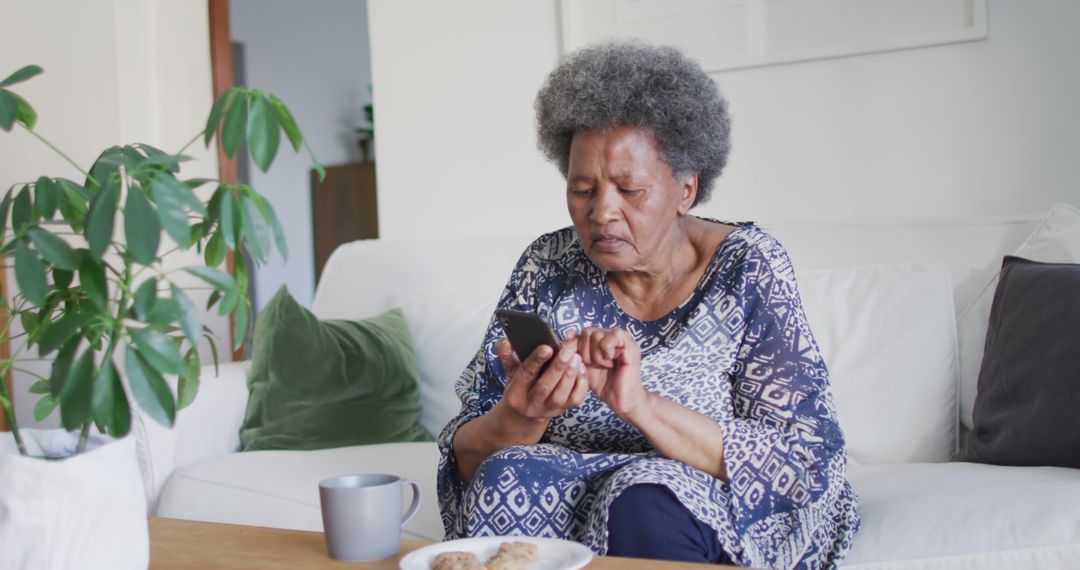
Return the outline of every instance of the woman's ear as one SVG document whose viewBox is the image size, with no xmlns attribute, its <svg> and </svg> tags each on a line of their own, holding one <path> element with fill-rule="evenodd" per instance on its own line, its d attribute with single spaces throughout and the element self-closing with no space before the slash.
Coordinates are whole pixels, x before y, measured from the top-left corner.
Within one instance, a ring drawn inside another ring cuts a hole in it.
<svg viewBox="0 0 1080 570">
<path fill-rule="evenodd" d="M 680 198 L 678 210 L 680 215 L 686 215 L 695 202 L 698 188 L 698 173 L 693 173 L 688 175 L 681 180 L 681 184 L 682 194 Z"/>
</svg>

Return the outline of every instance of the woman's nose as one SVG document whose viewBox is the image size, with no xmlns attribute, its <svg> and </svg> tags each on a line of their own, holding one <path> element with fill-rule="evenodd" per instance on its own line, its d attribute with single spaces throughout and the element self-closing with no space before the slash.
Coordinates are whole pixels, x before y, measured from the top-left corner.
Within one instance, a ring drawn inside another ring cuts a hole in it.
<svg viewBox="0 0 1080 570">
<path fill-rule="evenodd" d="M 619 212 L 619 200 L 620 196 L 617 189 L 600 188 L 593 193 L 592 202 L 590 210 L 590 220 L 595 223 L 601 225 L 614 220 L 618 218 Z"/>
</svg>

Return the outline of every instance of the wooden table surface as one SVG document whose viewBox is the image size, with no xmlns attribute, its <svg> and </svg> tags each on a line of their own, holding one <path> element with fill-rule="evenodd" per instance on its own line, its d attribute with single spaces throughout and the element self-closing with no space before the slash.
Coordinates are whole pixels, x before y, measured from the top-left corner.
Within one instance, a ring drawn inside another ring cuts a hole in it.
<svg viewBox="0 0 1080 570">
<path fill-rule="evenodd" d="M 403 539 L 401 551 L 393 557 L 373 562 L 341 562 L 329 558 L 322 533 L 191 521 L 152 517 L 149 521 L 150 547 L 150 568 L 163 570 L 220 568 L 225 569 L 287 569 L 352 568 L 379 570 L 396 570 L 402 556 L 429 543 L 416 540 Z M 597 557 L 586 567 L 593 570 L 639 570 L 654 569 L 687 570 L 723 567 L 684 563 L 612 557 Z"/>
</svg>

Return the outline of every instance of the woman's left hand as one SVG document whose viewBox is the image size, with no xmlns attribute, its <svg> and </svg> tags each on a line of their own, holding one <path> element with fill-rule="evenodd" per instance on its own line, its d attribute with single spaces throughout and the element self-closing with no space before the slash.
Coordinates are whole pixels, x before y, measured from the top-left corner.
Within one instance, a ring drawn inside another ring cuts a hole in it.
<svg viewBox="0 0 1080 570">
<path fill-rule="evenodd" d="M 650 394 L 643 386 L 641 380 L 641 350 L 629 333 L 620 328 L 603 329 L 590 327 L 585 329 L 578 338 L 578 353 L 586 367 L 586 375 L 590 389 L 620 417 L 625 419 L 646 404 Z"/>
</svg>

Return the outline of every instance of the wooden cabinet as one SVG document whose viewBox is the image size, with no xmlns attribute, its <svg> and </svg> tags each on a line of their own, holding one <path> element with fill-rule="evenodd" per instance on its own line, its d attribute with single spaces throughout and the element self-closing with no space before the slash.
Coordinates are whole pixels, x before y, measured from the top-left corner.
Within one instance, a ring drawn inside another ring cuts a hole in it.
<svg viewBox="0 0 1080 570">
<path fill-rule="evenodd" d="M 317 283 L 327 259 L 337 246 L 358 239 L 373 239 L 378 237 L 375 166 L 375 162 L 367 161 L 327 167 L 325 180 L 319 182 L 317 173 L 311 172 L 311 193 L 316 281 Z"/>
</svg>

